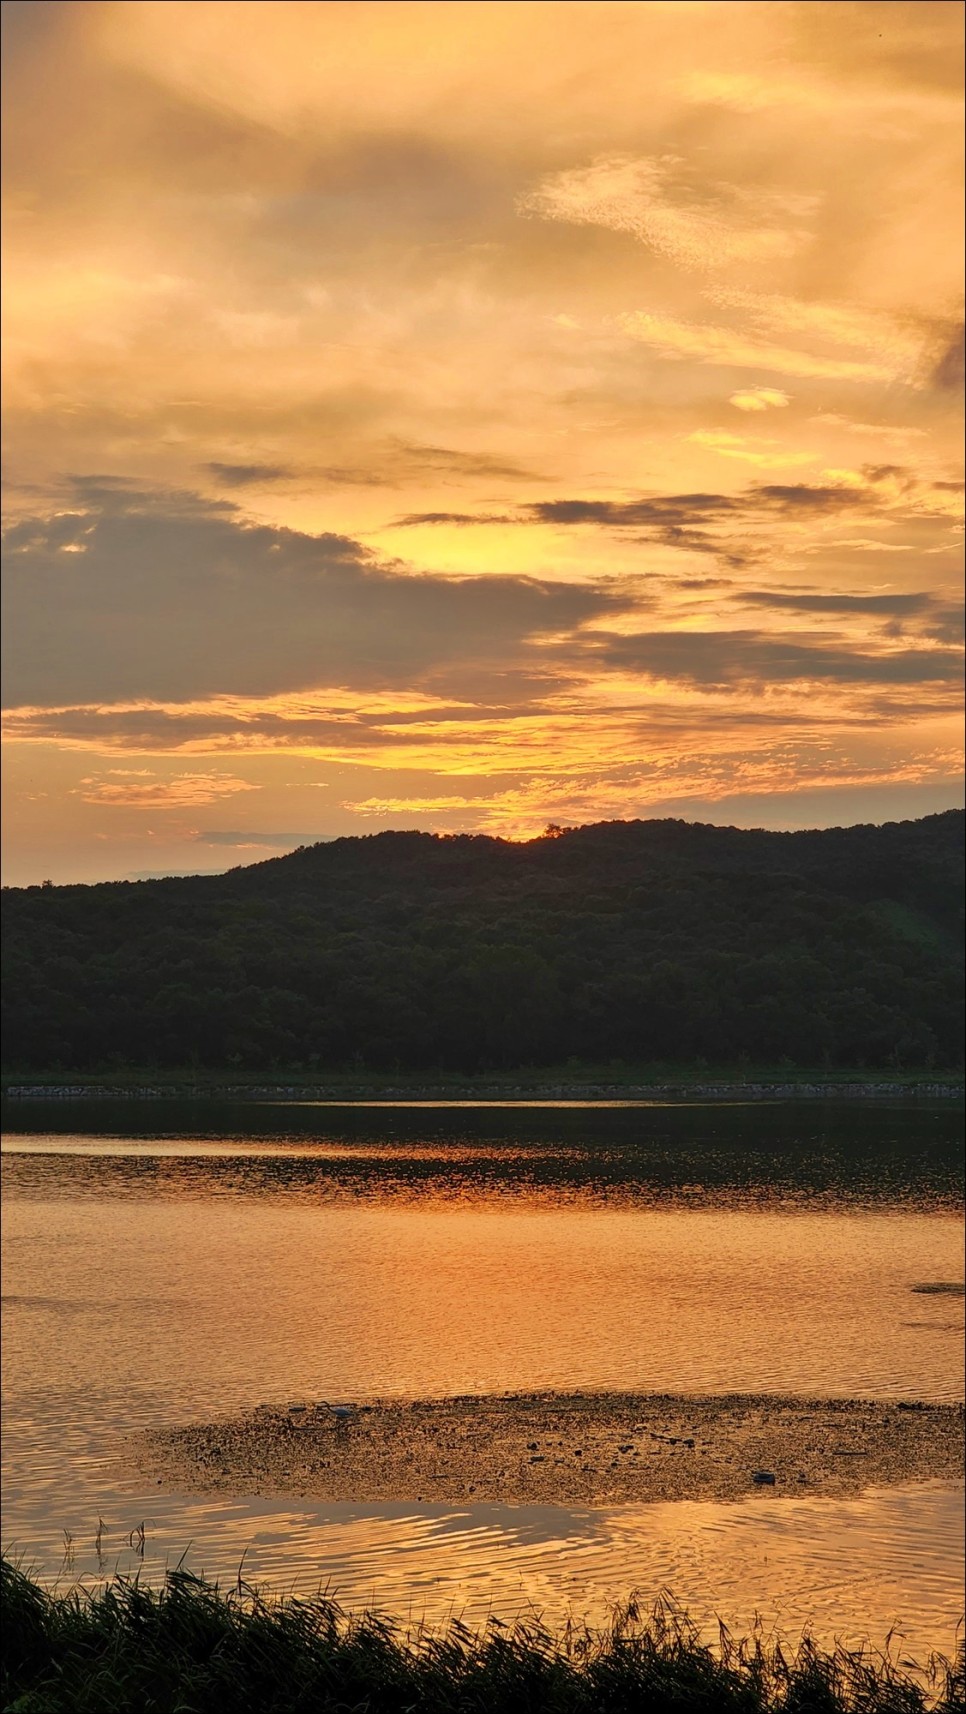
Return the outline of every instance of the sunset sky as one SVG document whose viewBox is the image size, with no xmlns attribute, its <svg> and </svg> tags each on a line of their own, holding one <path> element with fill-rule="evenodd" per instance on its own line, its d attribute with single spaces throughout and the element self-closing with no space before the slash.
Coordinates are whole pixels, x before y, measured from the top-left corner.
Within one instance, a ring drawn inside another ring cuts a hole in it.
<svg viewBox="0 0 966 1714">
<path fill-rule="evenodd" d="M 404 827 L 531 836 L 547 824 L 654 815 L 782 828 L 916 817 L 961 802 L 962 6 L 942 0 L 480 3 L 281 0 L 34 0 L 5 6 L 5 879 L 14 885 L 220 870 L 336 834 Z"/>
</svg>

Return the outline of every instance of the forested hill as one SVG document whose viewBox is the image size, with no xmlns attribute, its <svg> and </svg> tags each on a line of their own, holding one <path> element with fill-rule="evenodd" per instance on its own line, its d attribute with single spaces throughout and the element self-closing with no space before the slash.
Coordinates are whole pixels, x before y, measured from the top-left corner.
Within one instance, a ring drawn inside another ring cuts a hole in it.
<svg viewBox="0 0 966 1714">
<path fill-rule="evenodd" d="M 471 1070 L 583 1061 L 788 1062 L 802 1066 L 953 1067 L 962 1057 L 963 814 L 951 812 L 914 822 L 784 834 L 664 821 L 602 823 L 516 844 L 485 837 L 395 833 L 337 840 L 217 877 L 5 890 L 4 1061 L 12 1070 L 140 1067 Z"/>
</svg>

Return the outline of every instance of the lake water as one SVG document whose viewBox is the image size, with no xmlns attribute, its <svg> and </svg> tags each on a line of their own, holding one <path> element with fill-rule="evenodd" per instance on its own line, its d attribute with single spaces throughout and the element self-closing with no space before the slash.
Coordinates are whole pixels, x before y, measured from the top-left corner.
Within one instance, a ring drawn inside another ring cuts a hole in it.
<svg viewBox="0 0 966 1714">
<path fill-rule="evenodd" d="M 897 1621 L 911 1651 L 951 1647 L 962 1605 L 962 1494 L 940 1484 L 888 1489 L 837 1502 L 754 1493 L 742 1504 L 697 1502 L 599 1508 L 331 1504 L 187 1497 L 120 1486 L 110 1467 L 122 1431 L 305 1398 L 420 1397 L 551 1388 L 720 1393 L 740 1391 L 947 1401 L 963 1398 L 963 1299 L 914 1291 L 916 1285 L 963 1279 L 962 1113 L 950 1103 L 908 1106 L 809 1104 L 200 1104 L 10 1103 L 3 1142 L 4 1545 L 51 1578 L 92 1577 L 139 1566 L 150 1576 L 179 1559 L 220 1578 L 245 1577 L 283 1589 L 331 1587 L 349 1607 L 373 1602 L 410 1616 L 513 1614 L 527 1604 L 594 1617 L 635 1588 L 648 1598 L 667 1588 L 702 1622 L 717 1614 L 745 1630 L 759 1613 L 768 1627 L 880 1638 Z M 127 1538 L 144 1521 L 143 1560 Z"/>
</svg>

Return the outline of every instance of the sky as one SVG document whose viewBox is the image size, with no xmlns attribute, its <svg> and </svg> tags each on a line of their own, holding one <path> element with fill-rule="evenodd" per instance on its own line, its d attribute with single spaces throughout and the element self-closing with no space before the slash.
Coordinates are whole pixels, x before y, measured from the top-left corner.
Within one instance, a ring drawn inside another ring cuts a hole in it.
<svg viewBox="0 0 966 1714">
<path fill-rule="evenodd" d="M 4 153 L 4 880 L 13 885 L 220 871 L 323 838 L 403 827 L 533 837 L 547 825 L 656 815 L 776 829 L 904 819 L 962 803 L 962 6 L 942 0 L 837 1 L 413 0 L 33 0 L 4 4 L 6 141 Z"/>
</svg>

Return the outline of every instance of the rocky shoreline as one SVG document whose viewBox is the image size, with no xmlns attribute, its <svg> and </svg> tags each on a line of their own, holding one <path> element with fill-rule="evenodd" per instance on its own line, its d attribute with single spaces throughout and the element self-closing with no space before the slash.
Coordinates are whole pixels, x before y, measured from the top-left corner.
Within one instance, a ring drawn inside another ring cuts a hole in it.
<svg viewBox="0 0 966 1714">
<path fill-rule="evenodd" d="M 245 1084 L 163 1084 L 111 1085 L 83 1084 L 46 1085 L 14 1084 L 3 1091 L 6 1100 L 157 1100 L 161 1099 L 208 1100 L 320 1101 L 333 1104 L 413 1102 L 600 1101 L 624 1102 L 677 1100 L 898 1099 L 964 1099 L 963 1081 L 943 1080 L 861 1082 L 835 1081 L 787 1082 L 722 1080 L 697 1083 L 684 1082 L 626 1085 L 599 1083 L 528 1085 L 466 1085 L 416 1086 Z"/>
<path fill-rule="evenodd" d="M 963 1475 L 963 1407 L 908 1401 L 817 1400 L 765 1395 L 694 1396 L 538 1393 L 406 1402 L 386 1401 L 343 1406 L 338 1412 L 320 1401 L 297 1401 L 281 1408 L 263 1406 L 243 1418 L 142 1432 L 130 1438 L 122 1455 L 125 1478 L 180 1492 L 356 1501 L 595 1505 L 687 1499 L 738 1499 L 754 1491 L 776 1497 L 851 1496 L 871 1486 L 930 1480 L 959 1481 Z"/>
</svg>

